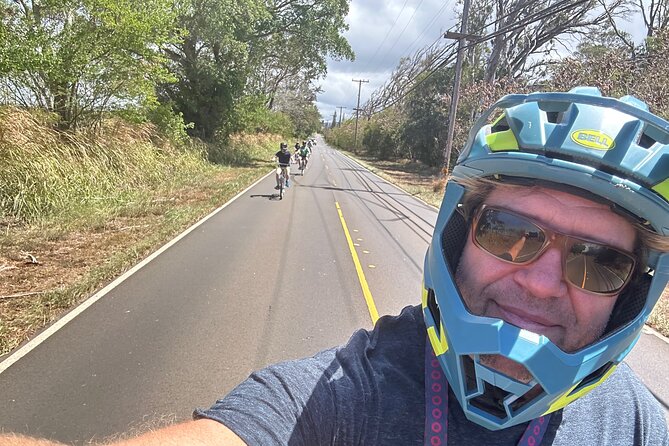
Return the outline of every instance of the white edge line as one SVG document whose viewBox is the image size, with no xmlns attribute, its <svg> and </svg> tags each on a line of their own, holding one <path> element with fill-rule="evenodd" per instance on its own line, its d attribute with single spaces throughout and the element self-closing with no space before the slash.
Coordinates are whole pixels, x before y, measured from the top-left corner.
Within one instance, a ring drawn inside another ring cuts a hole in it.
<svg viewBox="0 0 669 446">
<path fill-rule="evenodd" d="M 669 338 L 668 338 L 660 333 L 649 325 L 644 325 L 643 329 L 642 327 L 642 332 L 646 334 L 652 335 L 658 338 L 668 344 L 669 344 Z"/>
<path fill-rule="evenodd" d="M 358 161 L 358 160 L 339 150 L 337 150 L 340 154 L 348 158 L 359 165 L 367 170 L 367 171 L 381 180 L 411 197 L 434 209 L 434 210 L 439 211 L 439 208 L 425 201 L 419 197 L 410 193 L 399 186 L 391 182 L 391 181 L 380 176 Z"/>
<path fill-rule="evenodd" d="M 267 177 L 274 173 L 274 168 L 269 173 L 259 179 L 218 208 L 193 225 L 126 272 L 63 316 L 38 335 L 29 341 L 13 353 L 0 363 L 0 374 L 31 351 L 88 308 L 111 291 L 129 277 L 205 222 Z"/>
</svg>

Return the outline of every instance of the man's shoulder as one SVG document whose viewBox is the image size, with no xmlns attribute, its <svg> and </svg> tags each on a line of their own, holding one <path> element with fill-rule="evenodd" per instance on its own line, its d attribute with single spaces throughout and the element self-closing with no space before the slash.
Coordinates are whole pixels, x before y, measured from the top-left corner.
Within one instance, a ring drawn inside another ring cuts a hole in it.
<svg viewBox="0 0 669 446">
<path fill-rule="evenodd" d="M 421 363 L 425 345 L 426 334 L 420 306 L 404 308 L 399 315 L 380 317 L 372 330 L 361 329 L 353 333 L 348 342 L 335 350 L 337 362 L 344 365 L 343 369 L 353 370 L 360 369 L 379 371 L 389 369 L 412 376 L 421 371 L 415 366 Z"/>
<path fill-rule="evenodd" d="M 563 411 L 562 422 L 558 431 L 558 438 L 575 438 L 586 439 L 590 438 L 598 444 L 639 444 L 661 444 L 667 437 L 667 426 L 663 410 L 659 403 L 626 363 L 621 363 L 608 379 L 589 393 L 567 406 Z"/>
<path fill-rule="evenodd" d="M 398 315 L 387 315 L 380 318 L 375 325 L 372 334 L 384 340 L 388 339 L 394 343 L 414 342 L 418 339 L 424 339 L 426 334 L 421 305 L 415 306 L 408 306 L 402 309 Z"/>
</svg>

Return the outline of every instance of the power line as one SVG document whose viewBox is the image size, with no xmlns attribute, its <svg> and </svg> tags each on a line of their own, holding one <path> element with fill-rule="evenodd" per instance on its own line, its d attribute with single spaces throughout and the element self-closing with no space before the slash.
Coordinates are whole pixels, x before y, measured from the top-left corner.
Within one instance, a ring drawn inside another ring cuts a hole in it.
<svg viewBox="0 0 669 446">
<path fill-rule="evenodd" d="M 390 33 L 395 26 L 405 7 L 408 1 L 409 0 L 405 0 L 403 5 L 400 11 L 394 21 L 393 24 L 388 31 L 385 36 L 381 43 L 377 48 L 374 53 L 374 54 L 370 59 L 368 64 L 367 65 L 368 67 L 371 66 L 379 51 L 387 39 Z"/>
<path fill-rule="evenodd" d="M 556 4 L 532 14 L 518 23 L 506 26 L 471 43 L 463 46 L 463 51 L 476 44 L 488 41 L 501 34 L 519 29 L 554 14 L 561 12 L 570 8 L 587 2 L 589 0 L 581 0 L 571 3 L 567 0 L 562 0 Z M 386 105 L 380 110 L 373 112 L 373 114 L 379 113 L 396 104 L 428 79 L 439 69 L 453 60 L 455 54 L 451 54 L 439 64 L 433 67 L 431 65 L 418 72 L 414 77 L 403 84 L 405 86 L 416 80 L 422 74 L 430 70 L 426 76 L 390 103 Z M 478 28 L 477 32 L 483 30 L 493 24 L 510 15 L 509 12 L 493 21 Z M 444 49 L 435 60 L 446 52 Z M 445 48 L 451 49 L 454 45 Z"/>
<path fill-rule="evenodd" d="M 382 60 L 390 53 L 397 43 L 410 23 L 411 23 L 415 15 L 422 4 L 424 0 L 420 0 L 419 4 L 415 8 L 413 13 L 398 36 L 397 37 L 394 42 L 391 46 L 386 52 L 382 58 Z"/>
<path fill-rule="evenodd" d="M 429 23 L 425 27 L 419 36 L 405 49 L 404 53 L 410 53 L 411 48 L 413 47 L 415 43 L 419 41 L 420 39 L 444 11 L 446 7 L 450 5 L 450 0 L 445 2 L 441 9 L 437 12 Z M 429 46 L 432 46 L 437 43 L 441 38 L 441 34 L 438 39 Z"/>
</svg>

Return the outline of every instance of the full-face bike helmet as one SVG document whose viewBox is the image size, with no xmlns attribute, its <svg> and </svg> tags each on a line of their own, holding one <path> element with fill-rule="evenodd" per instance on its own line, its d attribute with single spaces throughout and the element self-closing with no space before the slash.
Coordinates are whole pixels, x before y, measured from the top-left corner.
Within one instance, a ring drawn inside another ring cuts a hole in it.
<svg viewBox="0 0 669 446">
<path fill-rule="evenodd" d="M 430 342 L 452 389 L 468 418 L 490 429 L 500 429 L 523 423 L 560 409 L 602 383 L 629 352 L 639 337 L 643 326 L 669 280 L 669 253 L 647 248 L 642 260 L 643 266 L 619 296 L 604 334 L 596 341 L 574 352 L 565 352 L 546 337 L 525 330 L 499 319 L 474 315 L 468 311 L 455 282 L 455 273 L 471 225 L 467 213 L 461 211 L 468 183 L 465 179 L 484 178 L 502 182 L 544 184 L 576 190 L 610 204 L 613 210 L 624 214 L 659 235 L 669 236 L 669 123 L 649 112 L 646 104 L 629 95 L 618 99 L 602 96 L 598 88 L 578 87 L 567 93 L 537 93 L 505 96 L 479 118 L 472 129 L 448 183 L 424 266 L 423 312 Z M 522 383 L 480 363 L 480 354 L 501 355 L 524 366 L 534 379 Z"/>
</svg>

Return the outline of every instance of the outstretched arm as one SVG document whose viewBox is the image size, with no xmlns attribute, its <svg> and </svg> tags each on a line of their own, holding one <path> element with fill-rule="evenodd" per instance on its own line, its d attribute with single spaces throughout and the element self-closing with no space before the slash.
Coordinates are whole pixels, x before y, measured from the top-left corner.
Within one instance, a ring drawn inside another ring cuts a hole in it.
<svg viewBox="0 0 669 446">
<path fill-rule="evenodd" d="M 206 419 L 201 419 L 171 426 L 114 444 L 116 446 L 190 446 L 247 446 L 244 442 L 233 432 L 221 423 Z M 0 435 L 0 446 L 64 446 L 59 443 L 13 435 Z"/>
<path fill-rule="evenodd" d="M 17 435 L 13 434 L 0 434 L 0 446 L 62 446 L 62 443 L 57 443 L 46 440 L 36 439 Z"/>
</svg>

